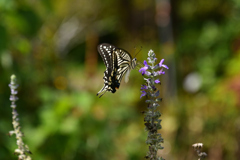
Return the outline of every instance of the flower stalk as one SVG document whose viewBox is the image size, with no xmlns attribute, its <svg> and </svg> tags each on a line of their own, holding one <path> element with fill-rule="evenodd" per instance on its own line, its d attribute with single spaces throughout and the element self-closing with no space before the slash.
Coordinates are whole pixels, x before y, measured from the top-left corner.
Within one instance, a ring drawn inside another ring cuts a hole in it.
<svg viewBox="0 0 240 160">
<path fill-rule="evenodd" d="M 163 70 L 164 68 L 167 69 L 169 68 L 167 66 L 163 64 L 164 60 L 163 58 L 159 63 L 155 65 L 157 59 L 155 54 L 151 49 L 148 53 L 148 62 L 144 60 L 144 67 L 143 67 L 139 70 L 145 78 L 144 79 L 146 82 L 142 85 L 140 90 L 142 94 L 141 94 L 140 98 L 141 98 L 146 95 L 147 99 L 145 102 L 148 104 L 147 110 L 143 112 L 144 116 L 145 128 L 148 133 L 148 138 L 147 136 L 146 144 L 149 145 L 149 151 L 148 151 L 146 156 L 145 157 L 146 159 L 155 160 L 164 160 L 163 158 L 158 156 L 157 154 L 158 150 L 164 149 L 163 148 L 161 144 L 162 144 L 164 140 L 158 132 L 162 127 L 161 126 L 161 118 L 160 120 L 161 113 L 156 109 L 160 106 L 159 104 L 162 100 L 162 98 L 159 98 L 160 92 L 155 85 L 160 84 L 161 84 L 160 80 L 157 77 L 166 73 Z M 149 65 L 147 64 L 149 63 L 151 64 Z"/>
<path fill-rule="evenodd" d="M 18 148 L 16 150 L 15 148 L 14 154 L 17 154 L 19 160 L 31 160 L 31 158 L 27 153 L 31 154 L 27 145 L 25 145 L 22 139 L 22 137 L 25 135 L 20 131 L 21 127 L 19 121 L 18 114 L 16 108 L 17 106 L 15 102 L 18 100 L 17 93 L 18 93 L 16 89 L 18 88 L 18 84 L 16 82 L 16 76 L 14 75 L 11 76 L 11 81 L 9 85 L 11 92 L 10 99 L 11 103 L 10 107 L 12 108 L 12 119 L 13 129 L 15 130 L 9 131 L 9 135 L 12 136 L 14 133 L 16 136 L 17 144 Z"/>
</svg>

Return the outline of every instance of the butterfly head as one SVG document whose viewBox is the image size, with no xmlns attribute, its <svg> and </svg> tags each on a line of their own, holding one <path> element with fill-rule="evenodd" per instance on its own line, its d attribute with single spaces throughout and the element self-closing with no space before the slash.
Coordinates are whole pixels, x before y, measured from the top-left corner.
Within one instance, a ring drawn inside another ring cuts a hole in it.
<svg viewBox="0 0 240 160">
<path fill-rule="evenodd" d="M 135 58 L 133 58 L 132 61 L 132 69 L 134 69 L 136 67 L 137 63 L 137 59 Z"/>
</svg>

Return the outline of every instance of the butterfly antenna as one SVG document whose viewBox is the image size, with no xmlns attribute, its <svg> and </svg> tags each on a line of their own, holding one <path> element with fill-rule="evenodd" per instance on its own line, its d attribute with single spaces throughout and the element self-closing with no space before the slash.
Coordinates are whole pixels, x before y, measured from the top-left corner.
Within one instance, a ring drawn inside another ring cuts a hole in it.
<svg viewBox="0 0 240 160">
<path fill-rule="evenodd" d="M 136 57 L 138 53 L 142 50 L 142 45 L 140 49 L 137 53 L 136 53 L 134 57 Z M 136 48 L 135 49 L 136 51 Z"/>
<path fill-rule="evenodd" d="M 136 52 L 136 46 L 134 46 L 134 55 Z"/>
</svg>

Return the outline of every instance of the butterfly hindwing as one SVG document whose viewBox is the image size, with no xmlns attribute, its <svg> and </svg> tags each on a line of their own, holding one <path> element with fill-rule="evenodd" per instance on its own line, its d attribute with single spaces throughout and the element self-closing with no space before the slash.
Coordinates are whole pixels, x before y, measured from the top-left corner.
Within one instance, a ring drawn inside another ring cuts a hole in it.
<svg viewBox="0 0 240 160">
<path fill-rule="evenodd" d="M 132 58 L 130 54 L 126 51 L 122 49 L 117 49 L 116 52 L 118 54 L 116 54 L 118 58 L 118 72 L 117 79 L 121 82 L 122 79 L 126 72 L 129 71 L 129 73 L 131 68 L 132 68 L 131 64 L 132 66 Z"/>
</svg>

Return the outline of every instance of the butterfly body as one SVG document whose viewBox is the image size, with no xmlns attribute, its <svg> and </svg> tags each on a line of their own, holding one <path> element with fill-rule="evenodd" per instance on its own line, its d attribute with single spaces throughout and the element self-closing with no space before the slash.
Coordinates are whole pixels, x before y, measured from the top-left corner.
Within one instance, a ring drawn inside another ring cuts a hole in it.
<svg viewBox="0 0 240 160">
<path fill-rule="evenodd" d="M 116 47 L 110 44 L 104 43 L 105 44 L 101 44 L 97 47 L 98 51 L 102 58 L 106 67 L 104 74 L 103 81 L 104 79 L 104 85 L 101 90 L 96 94 L 101 96 L 98 97 L 101 97 L 106 91 L 110 92 L 115 93 L 116 91 L 120 86 L 121 81 L 125 73 L 130 73 L 130 70 L 135 68 L 136 64 L 136 58 L 132 59 L 131 55 L 126 51 L 122 49 Z M 125 81 L 129 80 L 128 79 L 129 74 L 125 75 Z"/>
</svg>

